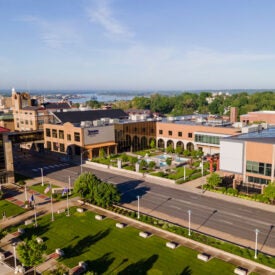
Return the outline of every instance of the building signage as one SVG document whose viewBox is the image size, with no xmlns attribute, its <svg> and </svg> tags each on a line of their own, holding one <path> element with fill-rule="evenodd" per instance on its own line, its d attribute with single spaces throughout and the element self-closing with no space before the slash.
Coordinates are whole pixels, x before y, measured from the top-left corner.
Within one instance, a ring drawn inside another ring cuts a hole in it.
<svg viewBox="0 0 275 275">
<path fill-rule="evenodd" d="M 88 130 L 88 136 L 93 136 L 99 134 L 99 130 Z"/>
</svg>

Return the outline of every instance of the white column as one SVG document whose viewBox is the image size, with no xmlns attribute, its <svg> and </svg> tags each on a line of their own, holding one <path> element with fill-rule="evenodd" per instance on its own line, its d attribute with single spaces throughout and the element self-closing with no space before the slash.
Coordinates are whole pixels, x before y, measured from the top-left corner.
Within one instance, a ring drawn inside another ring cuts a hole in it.
<svg viewBox="0 0 275 275">
<path fill-rule="evenodd" d="M 191 236 L 191 210 L 188 210 L 188 222 L 189 220 L 188 225 L 188 236 Z"/>
<path fill-rule="evenodd" d="M 52 193 L 53 195 L 52 190 L 52 185 L 50 182 L 51 196 L 51 221 L 54 221 L 53 204 L 53 198 Z"/>
<path fill-rule="evenodd" d="M 137 196 L 138 204 L 138 214 L 137 212 L 138 216 L 137 216 L 139 220 L 140 218 L 140 196 Z"/>
<path fill-rule="evenodd" d="M 43 168 L 40 168 L 41 172 L 41 185 L 44 186 L 44 181 Z"/>
<path fill-rule="evenodd" d="M 258 247 L 258 233 L 261 232 L 257 229 L 255 229 L 255 235 L 256 233 L 255 238 L 255 253 L 254 258 L 257 259 Z"/>
</svg>

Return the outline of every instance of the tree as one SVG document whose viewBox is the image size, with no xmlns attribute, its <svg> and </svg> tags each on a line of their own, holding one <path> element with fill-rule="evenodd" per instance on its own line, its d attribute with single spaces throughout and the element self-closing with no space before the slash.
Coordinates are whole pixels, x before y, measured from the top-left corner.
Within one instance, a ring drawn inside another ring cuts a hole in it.
<svg viewBox="0 0 275 275">
<path fill-rule="evenodd" d="M 177 151 L 175 152 L 179 155 L 183 153 L 183 149 L 182 146 L 177 146 L 175 151 Z"/>
<path fill-rule="evenodd" d="M 133 167 L 138 161 L 138 158 L 136 157 L 131 157 L 130 162 Z"/>
<path fill-rule="evenodd" d="M 74 184 L 74 192 L 75 192 L 81 195 L 81 197 L 90 202 L 100 206 L 103 207 L 108 207 L 120 201 L 121 197 L 117 187 L 109 183 L 103 182 L 101 180 L 91 173 L 84 173 L 79 176 L 76 180 Z"/>
<path fill-rule="evenodd" d="M 100 148 L 99 151 L 99 158 L 101 159 L 105 158 L 105 152 L 103 148 Z"/>
<path fill-rule="evenodd" d="M 154 161 L 150 161 L 148 165 L 150 169 L 152 169 L 156 166 L 156 162 Z"/>
<path fill-rule="evenodd" d="M 166 162 L 169 167 L 172 163 L 172 158 L 167 158 L 166 161 Z"/>
<path fill-rule="evenodd" d="M 212 173 L 211 175 L 207 177 L 207 183 L 210 187 L 214 189 L 215 187 L 219 185 L 222 181 L 221 176 L 220 178 L 219 174 L 215 173 Z"/>
<path fill-rule="evenodd" d="M 150 141 L 150 145 L 151 149 L 157 148 L 156 147 L 156 143 L 155 139 L 153 139 Z"/>
<path fill-rule="evenodd" d="M 0 201 L 3 197 L 4 193 L 2 189 L 0 189 Z"/>
<path fill-rule="evenodd" d="M 34 235 L 33 234 L 32 238 L 21 243 L 17 246 L 17 252 L 20 260 L 24 266 L 29 267 L 33 267 L 34 269 L 34 274 L 36 274 L 36 266 L 44 262 L 44 258 L 43 255 L 46 249 L 46 245 L 43 243 L 38 243 L 36 239 L 38 237 Z"/>
<path fill-rule="evenodd" d="M 173 153 L 174 151 L 173 145 L 171 144 L 167 146 L 166 151 L 168 153 Z"/>
<path fill-rule="evenodd" d="M 147 164 L 146 160 L 142 159 L 140 162 L 140 168 L 142 169 L 146 168 Z"/>
<path fill-rule="evenodd" d="M 130 159 L 129 158 L 124 152 L 121 156 L 121 157 L 122 162 L 126 162 Z"/>
<path fill-rule="evenodd" d="M 274 203 L 275 197 L 275 182 L 272 182 L 268 184 L 267 187 L 264 188 L 264 196 L 269 199 L 272 203 Z"/>
</svg>

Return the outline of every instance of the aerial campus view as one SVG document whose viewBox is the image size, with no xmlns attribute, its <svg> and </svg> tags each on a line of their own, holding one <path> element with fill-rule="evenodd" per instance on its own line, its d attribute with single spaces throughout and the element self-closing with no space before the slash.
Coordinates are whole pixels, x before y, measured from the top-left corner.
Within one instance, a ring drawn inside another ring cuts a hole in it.
<svg viewBox="0 0 275 275">
<path fill-rule="evenodd" d="M 42 1 L 28 0 L 0 1 L 0 275 L 19 274 L 167 274 L 198 275 L 211 274 L 268 275 L 275 274 L 275 104 L 274 58 L 275 42 L 272 38 L 274 21 L 275 2 L 270 0 L 241 1 L 213 0 L 174 1 L 77 0 Z"/>
</svg>

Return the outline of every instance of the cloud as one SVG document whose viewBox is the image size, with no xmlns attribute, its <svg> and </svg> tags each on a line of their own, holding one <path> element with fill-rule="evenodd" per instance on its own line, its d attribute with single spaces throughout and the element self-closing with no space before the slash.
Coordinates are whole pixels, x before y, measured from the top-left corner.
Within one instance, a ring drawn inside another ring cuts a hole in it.
<svg viewBox="0 0 275 275">
<path fill-rule="evenodd" d="M 71 46 L 77 44 L 81 39 L 79 32 L 76 31 L 74 27 L 70 22 L 62 21 L 55 21 L 51 20 L 51 21 L 35 16 L 31 15 L 25 15 L 15 20 L 18 21 L 23 22 L 28 24 L 32 24 L 37 29 L 40 39 L 46 47 L 54 49 L 63 49 L 67 46 Z"/>
<path fill-rule="evenodd" d="M 109 3 L 109 1 L 104 0 L 100 0 L 95 2 L 95 5 L 87 7 L 87 12 L 90 22 L 96 23 L 100 25 L 105 30 L 105 34 L 112 37 L 121 38 L 130 38 L 134 36 L 134 34 L 121 22 L 117 19 L 114 17 L 113 12 Z"/>
</svg>

